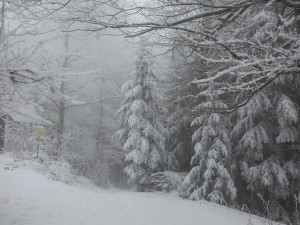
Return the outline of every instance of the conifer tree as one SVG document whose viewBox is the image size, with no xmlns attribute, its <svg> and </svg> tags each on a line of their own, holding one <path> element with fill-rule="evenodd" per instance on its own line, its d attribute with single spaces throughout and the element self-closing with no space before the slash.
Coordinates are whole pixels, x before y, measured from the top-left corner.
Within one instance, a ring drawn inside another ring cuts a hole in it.
<svg viewBox="0 0 300 225">
<path fill-rule="evenodd" d="M 298 153 L 284 150 L 284 144 L 288 144 L 295 143 L 298 139 L 298 134 L 296 126 L 298 119 L 298 113 L 295 105 L 289 97 L 279 91 L 274 91 L 274 86 L 264 92 L 257 94 L 248 104 L 237 111 L 237 121 L 231 133 L 231 140 L 234 145 L 234 157 L 237 167 L 236 181 L 239 192 L 238 200 L 249 205 L 251 209 L 259 210 L 274 220 L 280 220 L 287 223 L 291 223 L 289 214 L 293 213 L 295 206 L 294 196 L 297 196 L 296 186 L 299 186 L 299 177 L 294 175 L 299 172 Z M 264 212 L 266 209 L 265 203 L 268 203 L 268 212 Z M 243 98 L 241 93 L 239 97 Z"/>
<path fill-rule="evenodd" d="M 149 175 L 154 172 L 160 171 L 163 165 L 162 158 L 165 146 L 165 139 L 163 135 L 163 127 L 158 118 L 158 113 L 161 112 L 161 108 L 158 103 L 158 98 L 155 93 L 154 85 L 155 77 L 152 67 L 152 63 L 150 59 L 150 52 L 143 48 L 138 51 L 135 63 L 135 69 L 132 75 L 132 79 L 125 83 L 122 88 L 122 93 L 126 94 L 122 105 L 117 113 L 122 129 L 116 132 L 115 136 L 121 140 L 125 153 L 125 160 L 127 164 L 125 172 L 129 177 L 130 182 L 138 184 L 145 184 Z"/>
<path fill-rule="evenodd" d="M 233 181 L 227 169 L 226 170 L 225 159 L 230 155 L 230 145 L 226 130 L 224 126 L 224 121 L 222 115 L 214 112 L 206 113 L 208 112 L 203 113 L 203 109 L 222 109 L 227 108 L 227 105 L 218 100 L 218 96 L 223 92 L 214 88 L 214 82 L 211 82 L 206 90 L 199 93 L 201 95 L 206 97 L 206 101 L 196 106 L 195 111 L 198 111 L 200 115 L 193 120 L 191 125 L 196 128 L 192 138 L 195 145 L 194 147 L 195 153 L 191 160 L 191 165 L 194 166 L 186 178 L 183 185 L 182 195 L 193 200 L 205 199 L 216 203 L 225 204 L 227 201 L 234 200 L 236 196 L 236 189 Z"/>
</svg>

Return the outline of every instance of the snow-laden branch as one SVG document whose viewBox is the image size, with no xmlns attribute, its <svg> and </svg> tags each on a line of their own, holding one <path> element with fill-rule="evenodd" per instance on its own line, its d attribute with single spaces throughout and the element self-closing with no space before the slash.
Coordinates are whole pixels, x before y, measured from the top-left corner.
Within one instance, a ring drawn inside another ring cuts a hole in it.
<svg viewBox="0 0 300 225">
<path fill-rule="evenodd" d="M 109 96 L 99 99 L 92 101 L 84 102 L 80 101 L 72 100 L 70 104 L 65 106 L 66 110 L 68 108 L 79 106 L 82 106 L 96 104 L 104 101 L 107 100 L 115 98 L 121 98 L 124 96 L 118 95 L 116 96 Z"/>
</svg>

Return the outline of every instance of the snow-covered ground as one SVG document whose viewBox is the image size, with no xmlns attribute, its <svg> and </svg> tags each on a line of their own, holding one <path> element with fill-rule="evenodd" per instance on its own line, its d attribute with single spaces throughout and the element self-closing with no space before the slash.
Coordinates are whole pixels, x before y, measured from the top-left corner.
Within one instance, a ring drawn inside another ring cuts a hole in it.
<svg viewBox="0 0 300 225">
<path fill-rule="evenodd" d="M 98 188 L 86 187 L 87 188 L 72 186 L 58 181 L 54 181 L 48 177 L 32 169 L 20 166 L 14 166 L 14 159 L 7 155 L 0 155 L 0 225 L 237 225 L 250 225 L 269 224 L 266 220 L 231 209 L 203 201 L 195 202 L 181 199 L 175 194 L 153 193 L 141 193 L 121 191 L 109 191 Z"/>
</svg>

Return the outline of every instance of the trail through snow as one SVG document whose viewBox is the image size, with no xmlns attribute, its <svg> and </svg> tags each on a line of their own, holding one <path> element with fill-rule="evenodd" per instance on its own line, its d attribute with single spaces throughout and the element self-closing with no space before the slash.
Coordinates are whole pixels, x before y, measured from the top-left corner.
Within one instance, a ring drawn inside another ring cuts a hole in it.
<svg viewBox="0 0 300 225">
<path fill-rule="evenodd" d="M 19 167 L 15 168 L 6 166 L 14 163 L 13 158 L 6 155 L 0 155 L 0 225 L 197 225 L 245 225 L 250 224 L 249 215 L 238 211 L 203 201 L 195 202 L 181 199 L 174 194 L 154 193 L 141 193 L 121 191 L 111 191 L 100 189 L 83 188 L 73 186 L 60 182 L 49 179 L 44 175 L 30 169 Z M 267 224 L 265 220 L 255 216 L 251 216 L 252 225 Z"/>
</svg>

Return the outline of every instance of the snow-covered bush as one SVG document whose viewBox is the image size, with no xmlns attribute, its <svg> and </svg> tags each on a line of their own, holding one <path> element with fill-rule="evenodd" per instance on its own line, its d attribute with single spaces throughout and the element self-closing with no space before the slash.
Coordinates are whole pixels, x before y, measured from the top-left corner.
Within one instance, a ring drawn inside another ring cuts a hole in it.
<svg viewBox="0 0 300 225">
<path fill-rule="evenodd" d="M 166 171 L 162 171 L 164 172 L 153 173 L 155 174 L 150 175 L 145 186 L 145 191 L 151 191 L 149 192 L 158 191 L 164 191 L 169 192 L 173 190 L 180 190 L 182 183 L 184 179 L 187 174 L 182 172 Z"/>
<path fill-rule="evenodd" d="M 59 181 L 69 184 L 79 186 L 93 186 L 92 182 L 86 178 L 79 176 L 76 171 L 71 164 L 64 160 L 63 159 L 55 160 L 43 152 L 42 151 L 38 160 L 36 157 L 36 155 L 29 151 L 25 151 L 19 152 L 16 151 L 8 153 L 14 157 L 14 163 L 7 165 L 7 169 L 13 169 L 21 167 L 22 168 L 27 168 L 32 169 L 40 173 L 45 174 L 48 178 Z"/>
</svg>

